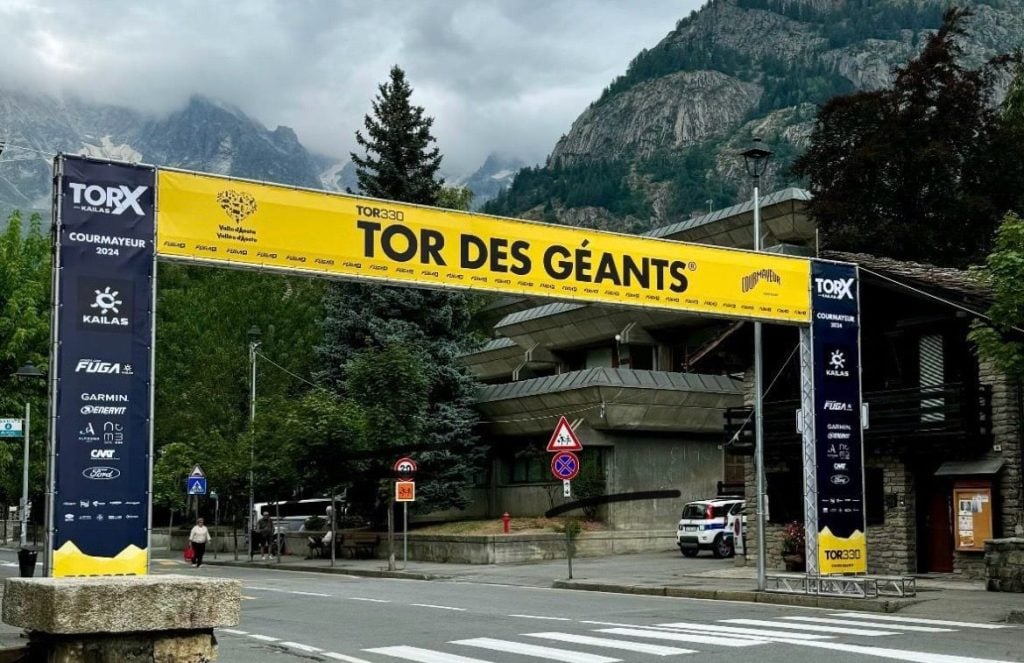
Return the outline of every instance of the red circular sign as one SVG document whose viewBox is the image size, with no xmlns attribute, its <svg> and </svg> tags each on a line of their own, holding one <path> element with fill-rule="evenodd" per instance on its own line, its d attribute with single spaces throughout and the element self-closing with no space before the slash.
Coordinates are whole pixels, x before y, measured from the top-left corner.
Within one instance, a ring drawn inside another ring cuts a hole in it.
<svg viewBox="0 0 1024 663">
<path fill-rule="evenodd" d="M 580 469 L 580 461 L 577 455 L 571 452 L 565 451 L 554 455 L 551 462 L 551 471 L 555 478 L 565 480 L 570 480 L 576 477 Z"/>
<path fill-rule="evenodd" d="M 396 461 L 393 467 L 394 471 L 399 478 L 408 479 L 414 476 L 417 470 L 417 465 L 414 460 L 408 457 L 403 457 Z"/>
</svg>

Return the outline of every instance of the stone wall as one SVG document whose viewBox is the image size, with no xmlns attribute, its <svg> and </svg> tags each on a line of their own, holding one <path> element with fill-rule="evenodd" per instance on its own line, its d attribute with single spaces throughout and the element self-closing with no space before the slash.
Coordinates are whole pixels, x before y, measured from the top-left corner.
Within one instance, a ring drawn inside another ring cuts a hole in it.
<svg viewBox="0 0 1024 663">
<path fill-rule="evenodd" d="M 1001 454 L 1005 463 L 998 477 L 997 491 L 1001 506 L 998 520 L 995 527 L 997 536 L 1022 536 L 1015 530 L 1019 526 L 1024 527 L 1024 474 L 1022 466 L 1021 434 L 1017 388 L 988 360 L 979 359 L 979 379 L 982 384 L 990 385 L 992 389 L 993 448 Z"/>
<path fill-rule="evenodd" d="M 866 467 L 883 469 L 883 495 L 891 497 L 892 504 L 885 504 L 883 524 L 867 526 L 868 573 L 888 575 L 910 573 L 916 571 L 916 539 L 915 492 L 913 476 L 900 459 L 892 455 L 877 454 L 866 459 Z"/>
<path fill-rule="evenodd" d="M 1024 592 L 1024 538 L 1016 538 L 986 540 L 985 545 L 984 561 L 985 565 L 986 588 L 990 591 L 1017 592 Z"/>
<path fill-rule="evenodd" d="M 566 539 L 564 534 L 552 532 L 548 533 L 474 536 L 409 534 L 409 556 L 411 560 L 471 564 L 495 564 L 518 563 L 566 558 Z M 675 547 L 675 529 L 621 532 L 610 531 L 581 533 L 575 541 L 575 556 L 582 557 L 671 550 Z M 386 556 L 386 546 L 381 546 L 377 556 Z M 400 537 L 396 541 L 399 552 L 401 548 Z"/>
</svg>

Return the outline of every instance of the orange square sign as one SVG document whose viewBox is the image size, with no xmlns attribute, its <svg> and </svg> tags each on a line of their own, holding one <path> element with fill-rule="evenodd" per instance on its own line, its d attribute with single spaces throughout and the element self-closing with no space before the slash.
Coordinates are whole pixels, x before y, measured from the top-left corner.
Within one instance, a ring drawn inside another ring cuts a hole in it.
<svg viewBox="0 0 1024 663">
<path fill-rule="evenodd" d="M 395 499 L 398 502 L 415 502 L 415 482 L 411 481 L 399 481 L 394 485 L 396 486 Z"/>
</svg>

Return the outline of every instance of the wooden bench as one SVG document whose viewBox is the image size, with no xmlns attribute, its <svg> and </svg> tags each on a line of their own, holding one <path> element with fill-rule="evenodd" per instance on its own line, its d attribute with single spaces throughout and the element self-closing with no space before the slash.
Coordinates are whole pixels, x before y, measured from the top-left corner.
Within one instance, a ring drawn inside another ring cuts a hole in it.
<svg viewBox="0 0 1024 663">
<path fill-rule="evenodd" d="M 356 559 L 372 559 L 376 557 L 377 549 L 380 544 L 380 535 L 376 533 L 367 531 L 357 531 L 353 532 L 338 532 L 337 551 L 342 557 Z"/>
</svg>

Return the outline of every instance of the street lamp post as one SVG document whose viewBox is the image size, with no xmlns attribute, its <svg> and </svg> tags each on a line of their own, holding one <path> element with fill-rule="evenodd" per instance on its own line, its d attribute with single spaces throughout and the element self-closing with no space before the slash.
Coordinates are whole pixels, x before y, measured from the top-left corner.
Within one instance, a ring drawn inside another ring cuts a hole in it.
<svg viewBox="0 0 1024 663">
<path fill-rule="evenodd" d="M 755 454 L 756 494 L 755 498 L 757 526 L 757 587 L 760 592 L 766 590 L 765 508 L 764 440 L 763 421 L 763 368 L 762 323 L 754 322 L 754 370 L 755 390 L 754 399 L 755 421 Z M 760 138 L 754 138 L 751 147 L 742 153 L 746 170 L 753 181 L 753 213 L 754 251 L 761 252 L 760 206 L 759 193 L 760 177 L 764 174 L 772 152 L 764 148 Z"/>
<path fill-rule="evenodd" d="M 24 549 L 27 545 L 28 504 L 29 467 L 30 453 L 30 427 L 31 411 L 30 402 L 26 398 L 23 438 L 23 460 L 22 493 L 19 512 L 20 530 L 20 547 Z M 14 373 L 14 377 L 25 378 L 42 378 L 46 376 L 30 362 L 22 366 Z"/>
<path fill-rule="evenodd" d="M 247 520 L 250 562 L 254 554 L 253 548 L 254 540 L 254 456 L 255 419 L 256 413 L 256 367 L 257 349 L 260 345 L 261 331 L 258 326 L 253 325 L 247 332 L 249 341 L 250 377 L 250 453 L 249 476 L 249 504 Z"/>
</svg>

